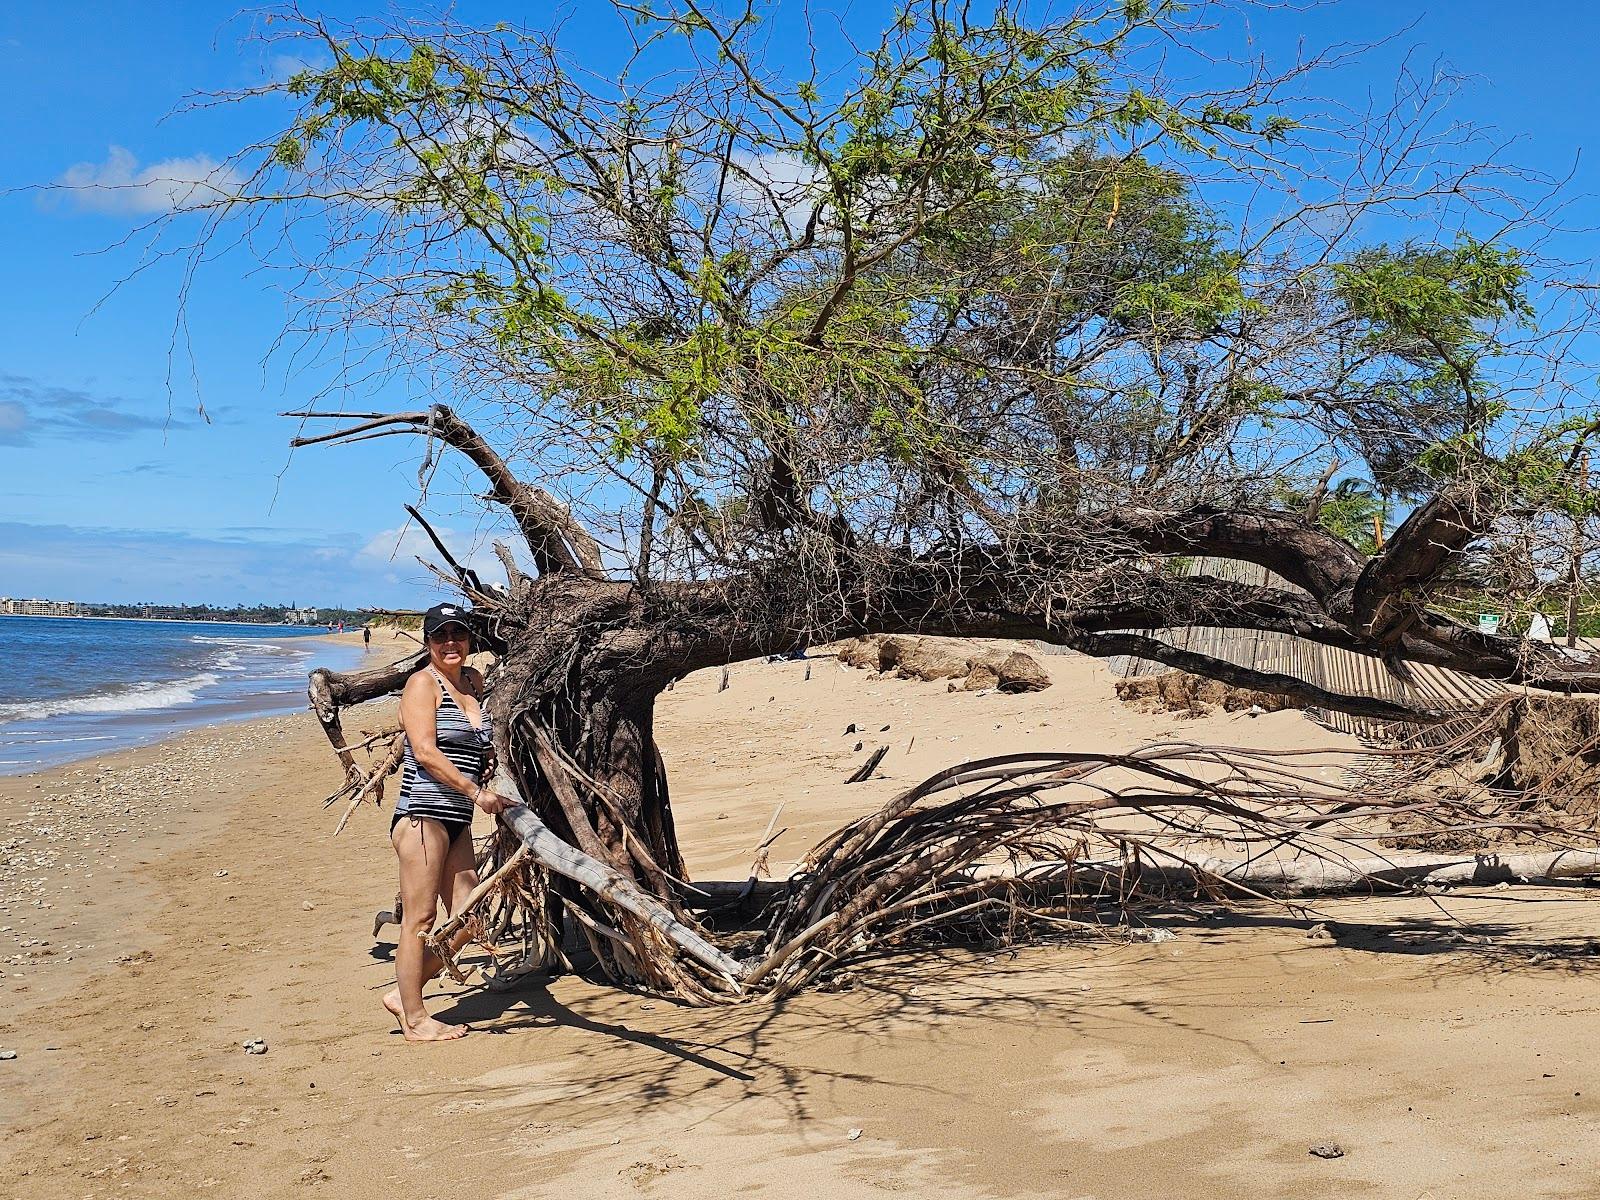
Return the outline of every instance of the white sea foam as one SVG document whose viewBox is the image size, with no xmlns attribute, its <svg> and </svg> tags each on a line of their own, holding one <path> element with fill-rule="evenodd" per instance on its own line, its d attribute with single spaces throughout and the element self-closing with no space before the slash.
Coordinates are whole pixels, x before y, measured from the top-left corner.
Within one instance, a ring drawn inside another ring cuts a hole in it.
<svg viewBox="0 0 1600 1200">
<path fill-rule="evenodd" d="M 143 682 L 112 691 L 84 696 L 0 704 L 0 723 L 26 718 L 31 719 L 69 714 L 96 713 L 100 714 L 132 712 L 177 707 L 193 703 L 201 690 L 218 682 L 219 677 L 209 670 L 184 679 L 168 682 Z"/>
<path fill-rule="evenodd" d="M 24 745 L 47 745 L 97 741 L 114 740 L 114 735 L 91 735 L 79 737 L 57 738 L 36 738 L 23 741 L 18 739 L 17 744 Z"/>
</svg>

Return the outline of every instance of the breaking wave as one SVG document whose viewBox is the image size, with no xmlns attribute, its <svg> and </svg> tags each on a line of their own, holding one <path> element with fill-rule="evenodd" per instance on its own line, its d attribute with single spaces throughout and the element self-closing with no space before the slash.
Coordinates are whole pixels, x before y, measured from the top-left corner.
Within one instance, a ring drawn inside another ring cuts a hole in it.
<svg viewBox="0 0 1600 1200">
<path fill-rule="evenodd" d="M 69 714 L 109 714 L 177 707 L 193 703 L 201 690 L 218 682 L 219 676 L 210 670 L 180 680 L 164 682 L 141 682 L 83 696 L 0 704 L 0 724 L 25 718 L 32 719 Z"/>
</svg>

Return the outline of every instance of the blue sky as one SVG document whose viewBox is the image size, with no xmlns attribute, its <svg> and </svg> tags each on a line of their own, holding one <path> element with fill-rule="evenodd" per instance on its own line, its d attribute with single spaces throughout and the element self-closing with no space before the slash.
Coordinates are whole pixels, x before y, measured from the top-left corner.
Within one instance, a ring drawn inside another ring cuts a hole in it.
<svg viewBox="0 0 1600 1200">
<path fill-rule="evenodd" d="M 410 536 L 391 559 L 414 487 L 418 447 L 395 438 L 346 449 L 287 451 L 295 423 L 273 415 L 305 401 L 328 377 L 263 365 L 286 316 L 280 295 L 237 254 L 203 270 L 189 300 L 188 359 L 170 360 L 181 285 L 175 266 L 163 266 L 113 291 L 138 261 L 123 241 L 164 204 L 161 186 L 71 195 L 30 190 L 64 180 L 141 181 L 195 176 L 266 131 L 267 109 L 173 114 L 187 93 L 249 86 L 282 69 L 273 48 L 243 42 L 252 26 L 232 4 L 14 0 L 0 8 L 0 257 L 7 281 L 0 306 L 0 595 L 195 603 L 421 604 L 435 590 L 410 555 L 421 544 Z M 1358 0 L 1297 13 L 1266 13 L 1252 22 L 1263 49 L 1286 54 L 1302 36 L 1309 45 L 1398 34 L 1396 41 L 1327 85 L 1345 99 L 1387 90 L 1400 55 L 1443 60 L 1473 79 L 1453 109 L 1461 121 L 1497 127 L 1517 142 L 1512 157 L 1558 175 L 1578 163 L 1573 194 L 1593 195 L 1600 146 L 1592 125 L 1600 93 L 1591 54 L 1600 37 L 1600 13 L 1574 0 L 1511 8 L 1484 0 L 1418 5 Z M 464 552 L 482 542 L 481 520 L 463 491 L 442 480 L 429 509 Z M 529 19 L 538 6 L 472 3 L 455 8 L 464 20 Z M 594 23 L 573 18 L 564 37 L 579 56 L 606 49 Z M 875 28 L 882 4 L 831 6 L 857 27 Z M 427 401 L 396 386 L 380 398 L 398 408 Z M 358 9 L 305 0 L 304 8 L 346 15 Z M 1587 257 L 1595 246 L 1582 237 L 1573 244 Z M 198 416 L 196 383 L 210 420 Z"/>
</svg>

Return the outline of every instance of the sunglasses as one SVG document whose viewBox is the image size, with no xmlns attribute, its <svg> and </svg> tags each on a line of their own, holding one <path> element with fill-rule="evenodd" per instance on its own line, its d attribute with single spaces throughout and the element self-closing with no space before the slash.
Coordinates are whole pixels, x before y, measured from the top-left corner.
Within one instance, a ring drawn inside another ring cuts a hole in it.
<svg viewBox="0 0 1600 1200">
<path fill-rule="evenodd" d="M 466 642 L 470 640 L 469 632 L 458 626 L 447 626 L 428 635 L 429 642 L 441 643 L 455 641 Z"/>
</svg>

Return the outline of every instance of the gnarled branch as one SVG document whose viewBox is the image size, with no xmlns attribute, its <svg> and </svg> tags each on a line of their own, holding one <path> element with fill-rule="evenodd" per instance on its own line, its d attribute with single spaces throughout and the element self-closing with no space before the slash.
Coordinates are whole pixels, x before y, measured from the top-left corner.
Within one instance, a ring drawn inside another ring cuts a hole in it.
<svg viewBox="0 0 1600 1200">
<path fill-rule="evenodd" d="M 375 416 L 333 433 L 291 439 L 291 446 L 298 447 L 325 443 L 348 442 L 373 433 L 409 433 L 435 437 L 471 459 L 492 485 L 488 498 L 508 508 L 527 542 L 539 573 L 550 574 L 563 570 L 578 571 L 600 579 L 605 573 L 599 545 L 565 505 L 544 489 L 519 481 L 506 462 L 477 431 L 445 405 L 435 405 L 429 411 Z M 282 415 L 304 418 L 339 419 L 347 414 L 300 410 Z"/>
</svg>

